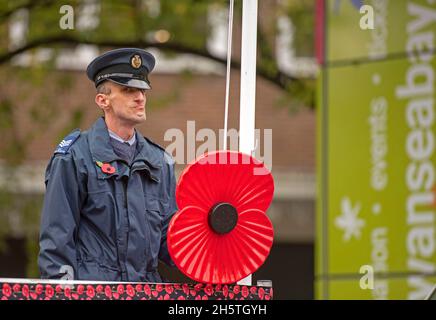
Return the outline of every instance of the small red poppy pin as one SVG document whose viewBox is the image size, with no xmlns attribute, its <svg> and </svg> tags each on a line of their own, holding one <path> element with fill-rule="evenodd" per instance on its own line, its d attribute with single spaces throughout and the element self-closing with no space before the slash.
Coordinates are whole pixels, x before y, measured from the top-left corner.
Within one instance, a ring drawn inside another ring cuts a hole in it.
<svg viewBox="0 0 436 320">
<path fill-rule="evenodd" d="M 96 161 L 97 166 L 99 166 L 103 172 L 107 174 L 111 174 L 115 173 L 115 168 L 108 163 L 103 163 L 99 161 Z"/>
</svg>

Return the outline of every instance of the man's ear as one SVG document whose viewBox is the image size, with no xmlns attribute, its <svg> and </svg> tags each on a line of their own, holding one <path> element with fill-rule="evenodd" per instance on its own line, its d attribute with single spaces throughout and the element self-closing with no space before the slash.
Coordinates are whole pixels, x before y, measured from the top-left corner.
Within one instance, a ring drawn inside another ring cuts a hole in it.
<svg viewBox="0 0 436 320">
<path fill-rule="evenodd" d="M 109 101 L 108 96 L 102 93 L 98 93 L 95 97 L 95 101 L 98 106 L 104 111 L 108 111 L 107 110 L 109 107 Z"/>
</svg>

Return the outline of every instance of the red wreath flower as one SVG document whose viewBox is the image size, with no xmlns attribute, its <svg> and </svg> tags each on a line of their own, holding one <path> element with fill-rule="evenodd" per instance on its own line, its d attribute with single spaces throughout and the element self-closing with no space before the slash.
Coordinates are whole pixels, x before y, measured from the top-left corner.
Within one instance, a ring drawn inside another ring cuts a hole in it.
<svg viewBox="0 0 436 320">
<path fill-rule="evenodd" d="M 265 290 L 263 288 L 259 288 L 258 293 L 259 298 L 262 300 L 264 298 Z"/>
<path fill-rule="evenodd" d="M 50 285 L 46 285 L 46 287 L 45 294 L 47 298 L 52 298 L 54 294 L 54 290 L 52 286 Z"/>
<path fill-rule="evenodd" d="M 199 291 L 200 290 L 203 288 L 203 284 L 201 283 L 199 283 L 195 285 L 194 288 L 194 289 Z"/>
<path fill-rule="evenodd" d="M 103 290 L 104 290 L 102 285 L 98 285 L 96 288 L 97 295 L 98 294 L 99 294 L 103 292 Z"/>
<path fill-rule="evenodd" d="M 228 288 L 226 284 L 223 288 L 222 292 L 224 297 L 227 297 L 229 292 L 228 289 Z"/>
<path fill-rule="evenodd" d="M 112 296 L 112 290 L 110 286 L 108 285 L 106 285 L 105 289 L 105 293 L 106 297 L 110 299 Z"/>
<path fill-rule="evenodd" d="M 248 297 L 249 293 L 249 291 L 247 287 L 248 286 L 243 286 L 241 291 L 242 293 L 242 295 L 244 298 Z"/>
<path fill-rule="evenodd" d="M 188 295 L 189 293 L 189 289 L 190 291 L 188 284 L 184 283 L 182 286 L 182 289 L 185 295 Z"/>
<path fill-rule="evenodd" d="M 40 295 L 43 291 L 43 286 L 41 284 L 37 284 L 39 285 L 36 285 L 35 289 L 35 293 L 38 295 Z"/>
<path fill-rule="evenodd" d="M 93 298 L 95 295 L 95 290 L 92 285 L 88 285 L 87 288 L 87 289 L 86 293 L 89 298 Z"/>
<path fill-rule="evenodd" d="M 205 293 L 209 296 L 213 294 L 214 292 L 212 285 L 208 284 L 204 289 Z"/>
<path fill-rule="evenodd" d="M 135 291 L 132 285 L 127 285 L 126 289 L 128 296 L 133 297 L 135 295 Z"/>
<path fill-rule="evenodd" d="M 250 293 L 254 295 L 258 294 L 257 293 L 257 287 L 253 286 L 250 288 Z"/>
<path fill-rule="evenodd" d="M 77 291 L 77 294 L 82 295 L 84 292 L 85 291 L 85 287 L 82 285 L 78 285 L 77 289 L 76 293 Z"/>
<path fill-rule="evenodd" d="M 99 161 L 96 161 L 97 166 L 99 166 L 103 172 L 107 174 L 111 174 L 115 173 L 115 168 L 109 164 L 107 163 L 103 163 Z"/>
<path fill-rule="evenodd" d="M 144 293 L 149 296 L 151 295 L 151 289 L 149 285 L 144 285 Z"/>
<path fill-rule="evenodd" d="M 120 284 L 119 284 L 117 288 L 118 295 L 119 294 L 121 295 L 124 294 L 124 286 Z"/>
<path fill-rule="evenodd" d="M 70 298 L 71 296 L 71 289 L 68 285 L 66 288 L 65 286 L 64 293 L 65 297 Z"/>
<path fill-rule="evenodd" d="M 3 296 L 10 297 L 12 293 L 12 291 L 10 285 L 6 283 L 3 284 L 2 292 Z"/>
<path fill-rule="evenodd" d="M 136 291 L 138 292 L 142 292 L 142 285 L 141 284 L 137 284 L 135 287 Z"/>
<path fill-rule="evenodd" d="M 265 213 L 272 200 L 274 188 L 272 175 L 261 162 L 248 155 L 232 151 L 217 151 L 203 155 L 193 163 L 187 166 L 180 178 L 176 191 L 177 204 L 180 211 L 175 214 L 169 225 L 167 240 L 170 254 L 178 268 L 189 277 L 199 282 L 218 284 L 234 283 L 257 270 L 264 262 L 270 251 L 273 241 L 273 230 L 271 222 Z"/>
<path fill-rule="evenodd" d="M 167 294 L 171 294 L 173 291 L 174 290 L 172 285 L 168 284 L 165 285 L 165 290 Z"/>
<path fill-rule="evenodd" d="M 28 285 L 24 285 L 22 288 L 22 295 L 26 298 L 30 297 L 29 296 L 29 289 Z"/>
<path fill-rule="evenodd" d="M 20 291 L 21 289 L 20 283 L 19 285 L 18 283 L 14 285 L 13 288 L 13 292 L 16 293 Z"/>
<path fill-rule="evenodd" d="M 238 294 L 240 291 L 240 286 L 239 285 L 235 285 L 233 289 L 234 294 Z"/>
</svg>

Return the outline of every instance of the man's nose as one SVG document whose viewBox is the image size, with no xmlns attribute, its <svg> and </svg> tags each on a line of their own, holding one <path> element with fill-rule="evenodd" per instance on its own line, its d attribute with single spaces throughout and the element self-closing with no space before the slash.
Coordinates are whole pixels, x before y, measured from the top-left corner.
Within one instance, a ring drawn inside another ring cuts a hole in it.
<svg viewBox="0 0 436 320">
<path fill-rule="evenodd" d="M 135 96 L 135 100 L 141 101 L 145 101 L 146 99 L 145 90 L 137 90 Z"/>
</svg>

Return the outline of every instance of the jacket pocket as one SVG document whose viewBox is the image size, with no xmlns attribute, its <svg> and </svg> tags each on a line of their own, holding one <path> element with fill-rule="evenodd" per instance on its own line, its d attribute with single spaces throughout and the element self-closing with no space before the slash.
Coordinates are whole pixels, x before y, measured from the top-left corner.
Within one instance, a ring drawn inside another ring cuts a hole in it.
<svg viewBox="0 0 436 320">
<path fill-rule="evenodd" d="M 151 196 L 146 194 L 145 197 L 145 201 L 146 211 L 154 212 L 159 215 L 162 216 L 166 215 L 165 214 L 165 202 L 162 200 Z"/>
<path fill-rule="evenodd" d="M 162 203 L 157 199 L 147 198 L 147 195 L 145 201 L 146 206 L 145 215 L 145 219 L 147 220 L 147 224 L 146 224 L 149 229 L 149 233 L 150 237 L 149 242 L 149 247 L 146 254 L 146 265 L 150 267 L 155 263 L 157 267 L 157 261 L 161 243 L 162 237 L 162 231 L 164 219 L 164 213 L 162 209 Z"/>
<path fill-rule="evenodd" d="M 147 221 L 148 220 L 150 227 L 152 231 L 160 231 L 162 227 L 162 223 L 164 218 L 164 214 L 162 206 L 159 200 L 153 198 L 149 198 L 149 196 L 145 196 L 145 201 L 146 209 L 145 213 Z"/>
</svg>

